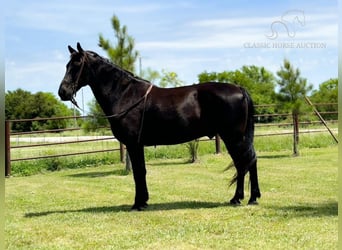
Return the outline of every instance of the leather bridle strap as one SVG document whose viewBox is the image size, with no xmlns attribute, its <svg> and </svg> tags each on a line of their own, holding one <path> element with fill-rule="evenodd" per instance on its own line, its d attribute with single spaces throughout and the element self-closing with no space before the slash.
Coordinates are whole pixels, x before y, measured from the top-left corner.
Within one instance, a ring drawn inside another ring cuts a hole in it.
<svg viewBox="0 0 342 250">
<path fill-rule="evenodd" d="M 76 80 L 73 86 L 73 94 L 70 101 L 78 108 L 81 110 L 82 110 L 78 105 L 76 100 L 75 99 L 76 94 L 77 90 L 77 86 L 79 85 L 79 81 L 84 69 L 85 63 L 87 60 L 87 56 L 85 52 L 83 56 L 81 59 L 81 67 L 78 73 L 77 79 Z"/>
</svg>

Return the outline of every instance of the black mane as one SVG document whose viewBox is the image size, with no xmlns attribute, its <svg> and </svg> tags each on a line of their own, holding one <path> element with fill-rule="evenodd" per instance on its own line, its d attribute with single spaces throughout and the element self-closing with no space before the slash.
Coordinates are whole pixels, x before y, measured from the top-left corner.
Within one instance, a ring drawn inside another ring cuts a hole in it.
<svg viewBox="0 0 342 250">
<path fill-rule="evenodd" d="M 122 74 L 126 77 L 133 80 L 146 83 L 151 84 L 149 81 L 138 76 L 133 74 L 133 73 L 120 67 L 112 62 L 110 59 L 106 58 L 103 57 L 92 51 L 84 51 L 89 54 L 93 57 L 97 59 L 102 61 L 103 63 L 107 64 L 112 67 L 113 67 Z"/>
</svg>

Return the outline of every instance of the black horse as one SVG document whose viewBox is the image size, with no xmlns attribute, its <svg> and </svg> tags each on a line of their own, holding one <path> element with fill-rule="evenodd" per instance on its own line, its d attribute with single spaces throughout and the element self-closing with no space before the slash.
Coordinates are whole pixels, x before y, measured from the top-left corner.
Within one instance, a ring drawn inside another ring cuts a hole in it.
<svg viewBox="0 0 342 250">
<path fill-rule="evenodd" d="M 231 204 L 240 204 L 240 200 L 244 198 L 244 175 L 249 171 L 250 175 L 251 193 L 249 204 L 257 204 L 257 200 L 261 195 L 259 189 L 257 173 L 257 159 L 253 144 L 254 130 L 254 122 L 253 118 L 254 108 L 252 100 L 245 89 L 236 85 L 224 83 L 206 83 L 174 88 L 160 88 L 143 79 L 139 78 L 115 65 L 108 60 L 91 51 L 84 51 L 78 42 L 76 50 L 68 46 L 71 56 L 66 68 L 66 73 L 59 88 L 59 95 L 63 101 L 70 101 L 77 105 L 74 97 L 79 89 L 85 85 L 89 85 L 95 97 L 109 120 L 113 134 L 119 141 L 125 144 L 131 160 L 135 185 L 135 201 L 132 209 L 139 210 L 146 208 L 149 197 L 146 180 L 146 171 L 144 153 L 144 146 L 177 144 L 189 141 L 204 136 L 211 138 L 218 134 L 224 142 L 227 149 L 232 158 L 237 171 L 235 179 L 237 185 L 235 194 L 230 201 Z"/>
</svg>

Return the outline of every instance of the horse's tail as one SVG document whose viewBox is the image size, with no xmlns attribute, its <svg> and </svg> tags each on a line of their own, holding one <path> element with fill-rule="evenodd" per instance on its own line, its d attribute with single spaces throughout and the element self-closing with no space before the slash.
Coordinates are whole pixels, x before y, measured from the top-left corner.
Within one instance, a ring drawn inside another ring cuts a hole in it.
<svg viewBox="0 0 342 250">
<path fill-rule="evenodd" d="M 246 116 L 245 123 L 246 121 L 245 132 L 245 139 L 251 144 L 253 144 L 254 140 L 254 127 L 255 129 L 254 123 L 254 119 L 255 109 L 253 101 L 246 89 L 245 89 L 242 87 L 239 88 L 241 89 L 243 96 L 243 101 L 245 101 L 246 105 L 245 104 L 246 112 Z"/>
<path fill-rule="evenodd" d="M 244 133 L 243 148 L 245 148 L 245 152 L 241 155 L 241 159 L 244 163 L 244 170 L 245 174 L 249 171 L 249 167 L 256 161 L 256 154 L 254 148 L 253 141 L 254 143 L 254 130 L 255 128 L 254 123 L 254 119 L 255 109 L 253 101 L 246 89 L 242 87 L 240 87 L 243 96 L 242 101 L 245 108 L 245 115 Z M 234 184 L 237 180 L 237 173 L 236 173 L 230 183 L 230 185 Z M 233 162 L 224 170 L 227 170 L 235 166 L 234 162 Z"/>
</svg>

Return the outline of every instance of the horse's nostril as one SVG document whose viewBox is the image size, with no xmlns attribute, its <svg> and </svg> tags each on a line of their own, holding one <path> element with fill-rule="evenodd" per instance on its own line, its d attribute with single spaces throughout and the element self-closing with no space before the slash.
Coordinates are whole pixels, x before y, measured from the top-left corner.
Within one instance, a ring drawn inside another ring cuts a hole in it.
<svg viewBox="0 0 342 250">
<path fill-rule="evenodd" d="M 62 85 L 59 89 L 58 94 L 61 98 L 65 96 L 65 91 L 62 87 Z"/>
<path fill-rule="evenodd" d="M 59 89 L 58 94 L 63 101 L 70 100 L 70 96 L 71 97 L 67 90 L 62 84 Z"/>
</svg>

